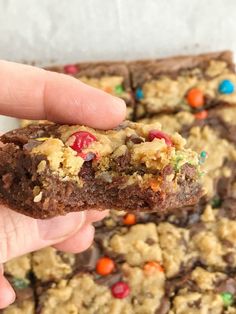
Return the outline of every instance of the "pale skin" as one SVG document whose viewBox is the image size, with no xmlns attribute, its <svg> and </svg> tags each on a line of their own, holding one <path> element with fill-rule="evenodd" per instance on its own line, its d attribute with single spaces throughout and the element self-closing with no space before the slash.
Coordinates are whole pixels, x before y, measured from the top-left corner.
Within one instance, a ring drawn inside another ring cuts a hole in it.
<svg viewBox="0 0 236 314">
<path fill-rule="evenodd" d="M 88 86 L 78 80 L 66 75 L 50 72 L 33 67 L 4 61 L 0 61 L 0 114 L 18 118 L 31 119 L 45 119 L 61 123 L 78 124 L 82 124 L 101 129 L 108 129 L 117 126 L 125 117 L 126 109 L 123 101 L 104 92 Z M 53 246 L 58 249 L 63 251 L 75 253 L 83 251 L 89 247 L 93 241 L 94 231 L 93 222 L 103 219 L 107 213 L 106 212 L 92 211 L 73 213 L 63 216 L 47 220 L 38 220 L 19 214 L 6 207 L 0 205 L 0 309 L 5 308 L 15 300 L 15 295 L 14 291 L 4 276 L 3 263 L 18 256 L 49 246 Z"/>
</svg>

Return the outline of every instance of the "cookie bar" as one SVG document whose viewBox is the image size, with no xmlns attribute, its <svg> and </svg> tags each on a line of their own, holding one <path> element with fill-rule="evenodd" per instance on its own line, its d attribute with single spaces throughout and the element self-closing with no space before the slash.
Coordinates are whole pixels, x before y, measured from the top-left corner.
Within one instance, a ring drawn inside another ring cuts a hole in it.
<svg viewBox="0 0 236 314">
<path fill-rule="evenodd" d="M 16 301 L 10 306 L 2 311 L 2 313 L 0 309 L 0 313 L 5 314 L 33 314 L 35 311 L 35 307 L 33 287 L 31 279 L 31 258 L 30 254 L 17 258 L 16 258 L 8 262 L 4 265 L 5 275 L 10 282 L 14 289 L 16 293 Z"/>
<path fill-rule="evenodd" d="M 133 115 L 134 101 L 132 94 L 130 82 L 130 76 L 129 71 L 127 65 L 123 62 L 101 62 L 96 63 L 90 62 L 92 63 L 80 63 L 72 64 L 61 66 L 55 66 L 47 68 L 47 70 L 54 71 L 71 75 L 76 78 L 80 80 L 84 83 L 96 88 L 101 89 L 108 93 L 121 98 L 126 102 L 127 106 L 127 119 L 132 119 Z"/>
<path fill-rule="evenodd" d="M 214 53 L 192 56 L 184 56 L 146 61 L 139 61 L 130 63 L 129 66 L 131 73 L 132 84 L 135 91 L 137 104 L 136 113 L 136 118 L 148 116 L 163 112 L 170 113 L 174 113 L 180 111 L 189 111 L 194 113 L 196 117 L 200 117 L 204 115 L 204 109 L 215 107 L 223 103 L 236 103 L 236 95 L 235 91 L 236 77 L 232 57 L 232 53 L 228 51 Z"/>
<path fill-rule="evenodd" d="M 162 251 L 163 265 L 165 269 L 167 278 L 179 276 L 191 269 L 196 265 L 200 264 L 210 270 L 229 272 L 233 271 L 235 269 L 236 261 L 236 248 L 234 234 L 236 230 L 236 220 L 229 219 L 225 211 L 222 217 L 222 211 L 214 209 L 208 204 L 200 217 L 199 221 L 190 226 L 184 227 L 179 227 L 173 224 L 166 222 L 161 223 L 157 226 L 160 245 Z"/>
<path fill-rule="evenodd" d="M 155 214 L 149 214 L 149 219 L 144 223 L 137 223 L 129 221 L 129 225 L 125 219 L 114 227 L 108 227 L 108 225 L 97 227 L 95 238 L 96 242 L 102 247 L 104 252 L 109 256 L 125 261 L 132 266 L 143 266 L 145 262 L 154 260 L 159 262 L 165 270 L 165 274 L 167 278 L 178 277 L 193 269 L 197 265 L 201 264 L 206 269 L 225 272 L 232 272 L 236 266 L 236 245 L 235 240 L 236 224 L 236 220 L 231 218 L 231 212 L 222 206 L 214 209 L 211 204 L 208 204 L 197 213 L 190 214 L 187 220 L 180 217 L 169 216 L 167 221 L 155 222 Z"/>
<path fill-rule="evenodd" d="M 162 304 L 157 313 L 166 314 L 185 314 L 189 313 L 198 314 L 212 313 L 217 314 L 235 314 L 236 312 L 235 304 L 236 286 L 236 278 L 234 274 L 230 275 L 219 272 L 211 272 L 207 271 L 201 267 L 196 267 L 193 271 L 180 278 L 170 280 L 166 282 L 166 295 L 163 299 Z"/>
<path fill-rule="evenodd" d="M 106 248 L 101 241 L 101 234 L 96 237 L 95 242 L 92 247 L 85 252 L 76 255 L 77 267 L 69 274 L 57 276 L 52 283 L 48 275 L 43 276 L 46 281 L 42 282 L 42 274 L 37 273 L 38 284 L 36 291 L 38 298 L 38 304 L 37 313 L 52 313 L 57 307 L 61 308 L 62 313 L 67 313 L 71 312 L 78 313 L 115 313 L 119 314 L 124 313 L 155 313 L 159 307 L 165 294 L 165 275 L 160 263 L 161 253 L 158 247 L 158 239 L 155 224 L 149 224 L 145 225 L 137 225 L 133 226 L 131 232 L 127 229 L 122 231 L 113 230 L 113 238 L 118 231 L 120 236 L 124 235 L 124 241 L 130 241 L 124 249 L 124 255 L 112 249 Z M 42 266 L 47 261 L 46 255 L 41 255 Z M 109 238 L 108 232 L 104 234 L 103 241 Z M 60 259 L 61 266 L 68 264 Z M 52 274 L 54 271 L 54 267 L 50 266 Z M 114 239 L 117 244 L 119 240 Z M 135 239 L 135 232 L 137 235 Z M 58 263 L 56 267 L 58 270 Z"/>
<path fill-rule="evenodd" d="M 131 267 L 127 264 L 122 264 L 120 270 L 120 276 L 119 280 L 112 284 L 108 281 L 102 283 L 97 281 L 89 274 L 78 274 L 74 276 L 69 280 L 62 280 L 58 283 L 52 285 L 43 291 L 39 297 L 38 309 L 37 314 L 54 313 L 58 307 L 61 309 L 61 313 L 84 313 L 88 314 L 125 313 L 155 313 L 159 306 L 164 293 L 164 273 L 156 269 L 152 271 L 146 271 L 137 267 Z"/>
<path fill-rule="evenodd" d="M 200 180 L 199 155 L 189 149 L 184 148 L 185 142 L 179 134 L 169 135 L 162 132 L 159 124 L 146 125 L 126 121 L 116 129 L 108 131 L 95 130 L 84 126 L 36 125 L 10 132 L 2 136 L 1 140 L 5 145 L 0 148 L 0 194 L 1 202 L 20 212 L 35 218 L 47 218 L 73 211 L 95 208 L 103 209 L 110 208 L 132 211 L 156 211 L 160 214 L 164 214 L 179 207 L 196 203 L 203 192 Z"/>
</svg>

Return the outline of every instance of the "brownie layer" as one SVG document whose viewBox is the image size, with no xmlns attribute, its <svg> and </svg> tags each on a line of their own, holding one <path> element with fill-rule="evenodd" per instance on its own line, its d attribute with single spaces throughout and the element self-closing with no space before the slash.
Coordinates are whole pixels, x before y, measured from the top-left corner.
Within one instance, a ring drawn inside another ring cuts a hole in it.
<svg viewBox="0 0 236 314">
<path fill-rule="evenodd" d="M 218 61 L 225 62 L 228 68 L 233 71 L 234 69 L 233 59 L 233 55 L 231 51 L 223 51 L 221 52 L 216 52 L 197 55 L 192 55 L 169 57 L 160 59 L 152 60 L 136 61 L 129 63 L 129 68 L 132 74 L 132 82 L 134 89 L 142 85 L 146 82 L 154 78 L 158 78 L 163 75 L 169 75 L 174 78 L 180 75 L 185 75 L 186 71 L 198 68 L 204 71 L 206 70 L 212 60 Z"/>
</svg>

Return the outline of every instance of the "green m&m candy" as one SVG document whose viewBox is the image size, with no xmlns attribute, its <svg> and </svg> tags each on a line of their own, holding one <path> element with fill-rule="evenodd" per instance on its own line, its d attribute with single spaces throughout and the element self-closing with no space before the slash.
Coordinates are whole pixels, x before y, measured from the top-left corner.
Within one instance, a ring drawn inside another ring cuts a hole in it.
<svg viewBox="0 0 236 314">
<path fill-rule="evenodd" d="M 223 302 L 225 306 L 229 306 L 233 304 L 234 300 L 234 298 L 233 294 L 232 294 L 229 292 L 224 292 L 220 294 L 222 295 L 221 296 L 223 300 Z"/>
</svg>

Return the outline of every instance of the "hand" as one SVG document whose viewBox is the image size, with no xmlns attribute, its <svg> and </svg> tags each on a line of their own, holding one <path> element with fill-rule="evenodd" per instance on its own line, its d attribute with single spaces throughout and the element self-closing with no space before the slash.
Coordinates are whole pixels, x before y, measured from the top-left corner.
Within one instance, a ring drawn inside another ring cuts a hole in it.
<svg viewBox="0 0 236 314">
<path fill-rule="evenodd" d="M 125 105 L 123 101 L 104 92 L 88 86 L 78 80 L 66 75 L 55 73 L 32 67 L 3 61 L 0 61 L 0 114 L 19 118 L 32 119 L 45 119 L 61 123 L 78 124 L 85 124 L 92 127 L 106 129 L 117 126 L 125 117 Z M 84 212 L 71 213 L 67 215 L 47 220 L 37 220 L 17 213 L 4 206 L 0 206 L 0 309 L 5 307 L 12 303 L 15 298 L 15 294 L 8 281 L 4 277 L 2 264 L 7 261 L 13 258 L 38 249 L 51 245 L 58 249 L 70 252 L 77 253 L 82 251 L 89 247 L 93 240 L 94 230 L 92 223 L 103 218 L 107 212 L 90 211 Z"/>
</svg>

